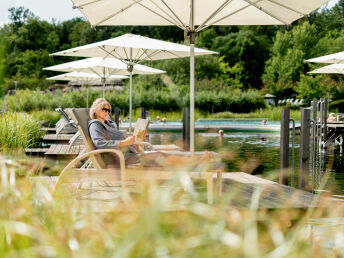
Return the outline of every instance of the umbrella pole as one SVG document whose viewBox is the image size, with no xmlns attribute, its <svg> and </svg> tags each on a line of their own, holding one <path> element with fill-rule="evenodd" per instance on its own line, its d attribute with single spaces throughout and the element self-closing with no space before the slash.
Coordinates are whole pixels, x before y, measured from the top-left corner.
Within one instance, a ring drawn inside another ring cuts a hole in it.
<svg viewBox="0 0 344 258">
<path fill-rule="evenodd" d="M 130 71 L 130 92 L 129 107 L 129 133 L 131 133 L 132 127 L 132 71 Z"/>
<path fill-rule="evenodd" d="M 191 43 L 190 46 L 190 151 L 192 156 L 194 153 L 194 71 L 195 67 L 194 52 L 194 43 Z"/>
<path fill-rule="evenodd" d="M 89 97 L 89 88 L 87 84 L 86 88 L 87 86 L 86 97 L 86 108 L 88 108 L 88 107 L 89 99 L 88 101 Z"/>
<path fill-rule="evenodd" d="M 103 94 L 103 98 L 105 98 L 105 79 L 103 82 L 103 90 L 102 88 Z"/>
<path fill-rule="evenodd" d="M 194 76 L 195 68 L 195 63 L 194 52 L 196 33 L 194 25 L 194 0 L 191 0 L 190 3 L 191 4 L 190 9 L 191 9 L 190 16 L 190 28 L 189 26 L 190 32 L 189 30 L 190 36 L 190 151 L 192 157 L 194 154 L 194 139 L 195 141 L 194 134 L 194 90 L 195 74 Z"/>
</svg>

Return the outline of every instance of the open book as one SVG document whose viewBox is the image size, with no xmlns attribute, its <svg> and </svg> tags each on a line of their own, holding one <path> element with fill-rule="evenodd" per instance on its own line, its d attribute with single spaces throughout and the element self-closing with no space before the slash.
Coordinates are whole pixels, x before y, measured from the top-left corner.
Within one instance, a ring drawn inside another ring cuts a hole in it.
<svg viewBox="0 0 344 258">
<path fill-rule="evenodd" d="M 149 124 L 149 120 L 145 120 L 145 119 L 138 118 L 138 120 L 136 122 L 135 128 L 133 133 L 134 134 L 132 135 L 136 137 L 136 141 L 144 141 L 146 137 L 147 132 Z"/>
</svg>

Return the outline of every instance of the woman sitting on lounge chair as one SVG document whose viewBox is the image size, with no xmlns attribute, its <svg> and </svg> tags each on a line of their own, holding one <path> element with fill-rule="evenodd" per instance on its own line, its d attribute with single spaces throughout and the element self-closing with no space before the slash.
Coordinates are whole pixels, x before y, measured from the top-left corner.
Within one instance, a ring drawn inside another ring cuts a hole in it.
<svg viewBox="0 0 344 258">
<path fill-rule="evenodd" d="M 116 124 L 108 118 L 111 111 L 111 105 L 103 98 L 99 98 L 95 100 L 90 109 L 90 116 L 92 120 L 88 121 L 89 132 L 93 143 L 97 149 L 102 149 L 113 148 L 123 150 L 126 165 L 139 164 L 146 166 L 175 166 L 183 164 L 192 164 L 197 165 L 209 162 L 212 156 L 211 152 L 206 151 L 204 157 L 185 157 L 167 154 L 162 152 L 138 153 L 135 147 L 135 137 L 133 136 L 125 137 L 125 134 L 117 129 Z M 110 167 L 118 166 L 119 162 L 117 157 L 109 153 L 104 153 L 103 156 L 104 162 Z"/>
</svg>

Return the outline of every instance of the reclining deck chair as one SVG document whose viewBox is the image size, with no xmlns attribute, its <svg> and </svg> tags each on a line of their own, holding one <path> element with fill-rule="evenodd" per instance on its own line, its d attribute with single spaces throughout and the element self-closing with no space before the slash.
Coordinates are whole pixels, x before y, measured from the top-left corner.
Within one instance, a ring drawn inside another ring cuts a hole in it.
<svg viewBox="0 0 344 258">
<path fill-rule="evenodd" d="M 86 153 L 80 155 L 69 163 L 63 170 L 60 175 L 57 185 L 62 182 L 68 182 L 72 183 L 77 181 L 104 180 L 108 182 L 116 182 L 117 184 L 120 182 L 122 189 L 125 189 L 127 182 L 131 181 L 150 180 L 167 180 L 172 178 L 176 172 L 164 170 L 160 167 L 159 170 L 151 168 L 125 168 L 125 161 L 123 153 L 119 150 L 113 149 L 96 149 L 89 135 L 88 127 L 89 115 L 89 109 L 83 108 L 76 109 L 74 108 L 66 110 L 70 117 L 74 120 L 83 139 L 86 147 Z M 213 200 L 214 184 L 213 172 L 188 172 L 189 175 L 194 178 L 206 180 L 207 188 L 208 202 L 212 204 Z M 105 152 L 112 153 L 119 157 L 120 165 L 120 169 L 108 168 L 107 167 L 100 154 Z M 75 165 L 79 162 L 86 159 L 90 159 L 80 168 L 75 168 Z"/>
<path fill-rule="evenodd" d="M 78 131 L 74 121 L 70 119 L 70 118 L 66 112 L 61 108 L 56 108 L 55 111 L 59 113 L 61 115 L 61 119 L 57 122 L 55 127 L 56 129 L 56 133 L 57 135 L 63 133 L 75 133 Z"/>
</svg>

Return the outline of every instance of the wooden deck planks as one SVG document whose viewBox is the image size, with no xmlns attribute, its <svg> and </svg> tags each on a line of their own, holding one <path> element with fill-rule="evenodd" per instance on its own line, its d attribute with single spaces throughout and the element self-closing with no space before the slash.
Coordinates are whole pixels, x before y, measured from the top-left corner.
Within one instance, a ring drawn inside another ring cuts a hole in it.
<svg viewBox="0 0 344 258">
<path fill-rule="evenodd" d="M 257 204 L 259 208 L 273 209 L 280 208 L 306 208 L 318 206 L 320 205 L 314 201 L 317 196 L 311 193 L 293 188 L 288 186 L 282 185 L 275 182 L 264 179 L 241 172 L 237 172 L 233 173 L 223 173 L 223 186 L 224 192 L 232 192 L 233 196 L 233 200 L 232 204 L 239 207 L 250 207 L 254 195 L 257 197 Z M 334 199 L 328 199 L 332 202 L 339 202 Z"/>
<path fill-rule="evenodd" d="M 48 141 L 69 141 L 73 136 L 73 134 L 57 134 L 59 135 L 53 134 L 46 134 L 43 138 L 43 140 Z"/>
<path fill-rule="evenodd" d="M 28 154 L 32 153 L 30 154 L 39 153 L 43 153 L 47 152 L 49 148 L 28 148 L 24 150 L 26 151 L 25 152 Z"/>
<path fill-rule="evenodd" d="M 343 205 L 344 201 L 330 198 L 326 198 L 326 202 L 319 203 L 313 202 L 317 196 L 311 193 L 286 186 L 264 179 L 241 172 L 233 172 L 231 173 L 224 173 L 223 176 L 224 192 L 230 192 L 231 198 L 231 206 L 236 206 L 240 208 L 251 208 L 253 200 L 256 200 L 255 206 L 259 209 L 284 209 L 288 208 L 297 209 L 303 209 L 311 207 L 320 206 L 331 203 Z M 30 181 L 35 182 L 39 181 L 53 188 L 55 185 L 58 177 L 50 177 L 42 177 L 30 178 Z M 160 172 L 154 172 L 155 175 Z M 163 174 L 161 178 L 165 178 Z"/>
<path fill-rule="evenodd" d="M 56 128 L 45 127 L 41 127 L 40 130 L 43 131 L 52 132 L 56 132 Z"/>
<path fill-rule="evenodd" d="M 80 146 L 76 145 L 69 148 L 69 145 L 67 144 L 53 144 L 55 145 L 51 145 L 49 149 L 44 153 L 47 155 L 78 155 L 84 148 L 84 146 Z"/>
</svg>

